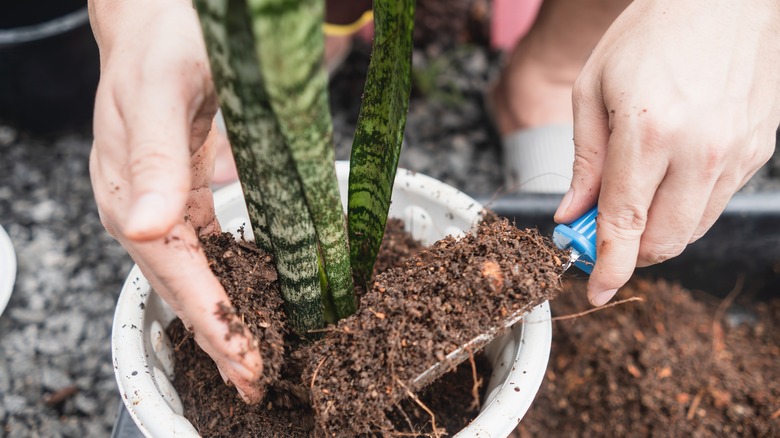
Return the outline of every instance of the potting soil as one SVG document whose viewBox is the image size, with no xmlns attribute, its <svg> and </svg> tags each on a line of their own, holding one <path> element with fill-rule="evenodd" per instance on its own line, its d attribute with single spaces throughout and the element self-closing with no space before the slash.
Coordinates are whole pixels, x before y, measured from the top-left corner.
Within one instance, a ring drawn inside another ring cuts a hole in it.
<svg viewBox="0 0 780 438">
<path fill-rule="evenodd" d="M 322 341 L 302 347 L 294 335 L 286 335 L 287 360 L 281 365 L 268 365 L 279 356 L 263 357 L 271 374 L 280 369 L 281 382 L 264 381 L 269 394 L 264 404 L 252 407 L 245 405 L 231 388 L 226 387 L 214 366 L 186 335 L 180 324 L 169 329 L 176 351 L 177 374 L 174 383 L 186 407 L 185 414 L 204 436 L 307 436 L 315 430 L 318 435 L 347 436 L 382 434 L 408 429 L 428 433 L 438 417 L 437 427 L 461 427 L 476 413 L 480 379 L 442 380 L 427 402 L 444 406 L 446 410 L 433 415 L 409 405 L 395 406 L 412 391 L 421 392 L 411 382 L 413 378 L 463 343 L 516 309 L 529 308 L 553 296 L 560 289 L 560 276 L 565 255 L 551 248 L 550 242 L 533 231 L 517 229 L 505 220 L 487 218 L 477 232 L 460 239 L 447 238 L 409 258 L 399 266 L 377 277 L 369 292 L 361 298 L 361 311 L 331 328 Z M 269 257 L 224 237 L 204 242 L 214 271 L 223 281 L 235 308 L 253 330 L 260 329 L 260 338 L 268 338 L 268 318 L 258 320 L 258 312 L 253 300 L 261 300 L 257 294 L 279 293 L 274 290 L 264 292 L 255 280 L 245 280 L 268 270 L 258 264 L 271 261 Z M 394 242 L 391 259 L 410 253 L 408 237 L 394 237 L 401 227 L 394 221 L 387 239 Z M 307 399 L 310 393 L 316 414 L 313 421 Z M 472 364 L 468 361 L 461 373 L 472 376 Z M 239 281 L 236 273 L 240 270 L 252 273 Z M 243 266 L 235 260 L 249 255 Z M 301 380 L 299 371 L 303 363 L 306 369 Z"/>
<path fill-rule="evenodd" d="M 760 302 L 721 300 L 702 293 L 695 294 L 671 283 L 636 280 L 622 289 L 614 300 L 640 296 L 645 302 L 630 302 L 577 318 L 554 322 L 551 357 L 546 377 L 532 407 L 517 429 L 515 437 L 557 436 L 696 437 L 780 437 L 780 300 Z M 567 292 L 551 303 L 554 316 L 570 315 L 588 309 L 584 282 L 567 283 Z M 732 298 L 740 291 L 737 284 Z"/>
</svg>

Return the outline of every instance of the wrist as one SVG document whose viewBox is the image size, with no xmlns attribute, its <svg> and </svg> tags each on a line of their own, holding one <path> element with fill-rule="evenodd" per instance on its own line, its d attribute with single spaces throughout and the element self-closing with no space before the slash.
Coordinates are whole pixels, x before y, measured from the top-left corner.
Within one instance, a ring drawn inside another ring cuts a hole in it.
<svg viewBox="0 0 780 438">
<path fill-rule="evenodd" d="M 184 13 L 194 13 L 191 0 L 138 0 L 134 1 L 122 0 L 87 0 L 91 26 L 102 57 L 115 45 L 116 40 L 124 37 L 135 39 L 144 33 L 144 29 L 154 20 L 171 9 L 176 9 L 172 13 L 178 14 Z"/>
</svg>

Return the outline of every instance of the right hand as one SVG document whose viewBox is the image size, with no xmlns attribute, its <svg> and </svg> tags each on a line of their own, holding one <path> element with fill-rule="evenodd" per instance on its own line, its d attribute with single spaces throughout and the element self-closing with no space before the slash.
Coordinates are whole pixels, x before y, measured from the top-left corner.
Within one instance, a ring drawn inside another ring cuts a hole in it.
<svg viewBox="0 0 780 438">
<path fill-rule="evenodd" d="M 264 392 L 256 384 L 262 373 L 262 359 L 251 334 L 244 326 L 244 336 L 228 336 L 228 325 L 216 312 L 220 303 L 229 304 L 229 298 L 209 267 L 197 236 L 219 231 L 209 184 L 214 170 L 214 148 L 216 141 L 226 141 L 216 129 L 210 129 L 217 107 L 217 100 L 196 13 L 189 2 L 179 0 L 93 1 L 89 2 L 90 18 L 101 56 L 101 78 L 96 97 L 94 123 L 94 143 L 90 158 L 91 179 L 101 219 L 108 232 L 125 247 L 156 291 L 173 309 L 201 346 L 215 361 L 224 380 L 233 382 L 246 402 L 258 402 Z"/>
<path fill-rule="evenodd" d="M 737 3 L 729 0 L 684 1 L 672 0 L 637 0 L 627 7 L 602 38 L 576 81 L 573 92 L 575 159 L 572 185 L 554 219 L 561 223 L 571 222 L 592 207 L 598 197 L 597 242 L 598 258 L 588 281 L 588 295 L 592 304 L 602 306 L 630 279 L 635 267 L 649 266 L 675 257 L 707 231 L 723 211 L 734 193 L 771 157 L 775 149 L 775 135 L 780 119 L 780 0 Z"/>
</svg>

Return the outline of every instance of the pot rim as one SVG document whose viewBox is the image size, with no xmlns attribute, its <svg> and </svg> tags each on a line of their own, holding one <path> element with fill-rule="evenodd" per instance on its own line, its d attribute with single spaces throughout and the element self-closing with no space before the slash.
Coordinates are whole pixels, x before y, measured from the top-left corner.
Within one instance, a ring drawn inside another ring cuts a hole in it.
<svg viewBox="0 0 780 438">
<path fill-rule="evenodd" d="M 16 275 L 16 257 L 12 242 L 4 229 L 0 224 L 0 315 L 2 315 L 13 291 Z"/>
<path fill-rule="evenodd" d="M 8 47 L 41 40 L 54 36 L 66 33 L 89 23 L 88 7 L 84 6 L 73 11 L 53 19 L 36 24 L 11 28 L 0 29 L 0 48 Z"/>
<path fill-rule="evenodd" d="M 173 317 L 173 313 L 152 290 L 138 267 L 134 265 L 125 282 L 118 302 L 112 329 L 112 351 L 115 374 L 123 401 L 135 423 L 146 436 L 198 435 L 193 426 L 181 414 L 183 410 L 180 399 L 170 383 L 174 369 L 172 355 L 164 352 L 171 347 L 163 328 Z M 548 302 L 533 309 L 525 319 L 526 323 L 518 324 L 488 345 L 486 352 L 495 366 L 482 411 L 471 423 L 459 432 L 458 436 L 504 437 L 513 430 L 530 406 L 542 382 L 550 352 L 552 327 Z M 399 169 L 396 176 L 396 187 L 403 187 L 401 200 L 394 201 L 395 217 L 414 214 L 421 205 L 428 210 L 423 213 L 436 216 L 435 207 L 429 204 L 438 199 L 445 199 L 438 214 L 451 220 L 452 212 L 461 225 L 450 222 L 413 228 L 411 233 L 421 230 L 445 235 L 454 232 L 454 228 L 469 229 L 478 219 L 482 207 L 467 195 L 437 180 L 417 173 Z M 219 216 L 220 206 L 231 200 L 241 199 L 241 188 L 237 182 L 215 193 L 215 205 Z M 224 229 L 235 231 L 246 220 L 234 215 L 234 220 L 221 220 Z M 339 161 L 336 165 L 338 175 L 348 175 L 348 164 Z M 347 183 L 346 178 L 340 178 L 339 183 L 343 192 Z"/>
</svg>

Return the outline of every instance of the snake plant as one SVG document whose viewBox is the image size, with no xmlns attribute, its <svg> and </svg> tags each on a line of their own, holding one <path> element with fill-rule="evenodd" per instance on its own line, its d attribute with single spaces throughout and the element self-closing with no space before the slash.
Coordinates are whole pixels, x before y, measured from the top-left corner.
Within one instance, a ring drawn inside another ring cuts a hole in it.
<svg viewBox="0 0 780 438">
<path fill-rule="evenodd" d="M 327 74 L 324 69 L 323 0 L 195 0 L 213 74 L 257 244 L 274 255 L 291 328 L 302 334 L 356 311 L 353 275 L 363 286 L 367 285 L 384 230 L 407 112 L 410 89 L 413 0 L 374 0 L 375 40 L 351 157 L 347 222 L 342 211 L 334 165 L 333 131 L 327 92 Z"/>
</svg>

